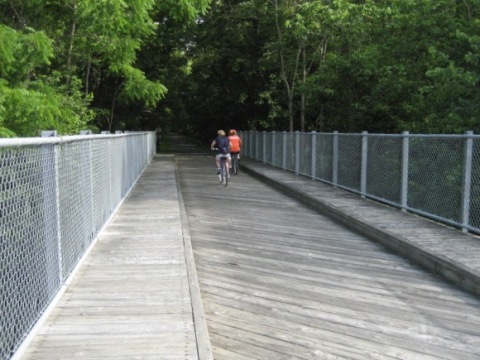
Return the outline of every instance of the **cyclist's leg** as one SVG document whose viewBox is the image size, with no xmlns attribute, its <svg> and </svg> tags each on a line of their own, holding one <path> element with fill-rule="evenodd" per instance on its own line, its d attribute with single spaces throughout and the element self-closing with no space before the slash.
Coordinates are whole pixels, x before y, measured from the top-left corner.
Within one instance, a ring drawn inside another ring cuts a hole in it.
<svg viewBox="0 0 480 360">
<path fill-rule="evenodd" d="M 231 167 L 231 155 L 229 154 L 227 154 L 227 172 L 229 175 L 229 171 Z"/>
<path fill-rule="evenodd" d="M 239 153 L 235 153 L 233 161 L 234 170 L 234 174 L 237 175 L 238 171 L 238 167 L 239 165 L 238 163 Z"/>
<path fill-rule="evenodd" d="M 230 177 L 228 163 L 229 158 L 225 156 L 223 159 L 222 164 L 223 164 L 222 171 L 224 175 L 224 185 L 227 186 L 228 182 L 228 178 Z"/>
<path fill-rule="evenodd" d="M 229 171 L 232 167 L 232 161 L 231 154 L 227 154 L 229 155 L 227 159 L 228 167 Z"/>
<path fill-rule="evenodd" d="M 218 154 L 216 155 L 215 156 L 215 162 L 217 170 L 217 174 L 221 173 L 220 172 L 220 158 L 221 158 Z"/>
<path fill-rule="evenodd" d="M 224 182 L 224 170 L 225 172 L 224 166 L 224 162 L 223 157 L 220 157 L 219 160 L 219 169 L 218 174 L 219 178 L 219 182 L 222 183 Z"/>
<path fill-rule="evenodd" d="M 232 154 L 231 152 L 231 172 L 235 174 L 236 174 L 237 166 L 237 158 L 238 154 L 237 152 L 233 152 Z"/>
<path fill-rule="evenodd" d="M 228 177 L 227 166 L 227 160 L 225 156 L 223 156 L 221 160 L 221 166 L 222 182 L 225 183 L 226 183 Z"/>
</svg>

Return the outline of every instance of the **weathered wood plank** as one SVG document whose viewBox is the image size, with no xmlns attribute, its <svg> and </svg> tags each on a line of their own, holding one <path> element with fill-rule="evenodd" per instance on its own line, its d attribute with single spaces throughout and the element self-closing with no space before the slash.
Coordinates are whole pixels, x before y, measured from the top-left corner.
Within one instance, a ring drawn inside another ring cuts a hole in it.
<svg viewBox="0 0 480 360">
<path fill-rule="evenodd" d="M 134 190 L 122 205 L 110 224 L 105 228 L 91 252 L 78 271 L 55 308 L 38 332 L 23 358 L 35 360 L 70 359 L 198 359 L 197 342 L 187 270 L 174 163 L 173 157 L 155 159 L 143 175 Z"/>
<path fill-rule="evenodd" d="M 187 211 L 189 226 L 212 345 L 217 359 L 480 359 L 480 300 L 453 287 L 395 255 L 386 251 L 383 247 L 339 225 L 246 175 L 233 176 L 227 188 L 216 184 L 212 157 L 207 156 L 183 156 L 177 158 L 183 195 Z M 368 207 L 358 211 L 369 211 Z"/>
</svg>

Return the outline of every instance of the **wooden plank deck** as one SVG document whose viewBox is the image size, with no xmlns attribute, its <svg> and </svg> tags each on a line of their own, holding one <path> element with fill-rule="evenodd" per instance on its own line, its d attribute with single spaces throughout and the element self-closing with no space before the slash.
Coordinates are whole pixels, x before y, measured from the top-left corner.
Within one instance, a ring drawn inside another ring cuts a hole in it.
<svg viewBox="0 0 480 360">
<path fill-rule="evenodd" d="M 71 359 L 198 359 L 201 353 L 203 359 L 208 358 L 208 338 L 202 332 L 201 322 L 196 315 L 192 299 L 191 277 L 184 240 L 184 231 L 181 221 L 181 210 L 177 190 L 173 156 L 156 156 L 112 220 L 100 235 L 95 245 L 52 312 L 48 317 L 21 358 L 34 360 Z M 197 347 L 197 338 L 204 341 Z"/>
<path fill-rule="evenodd" d="M 178 179 L 176 179 L 171 157 L 157 157 L 100 238 L 55 309 L 42 326 L 22 359 L 209 359 L 210 346 L 215 360 L 292 359 L 480 359 L 480 299 L 451 286 L 366 238 L 351 231 L 244 173 L 234 176 L 226 188 L 217 183 L 212 156 L 195 150 L 195 154 L 183 153 L 176 156 Z M 198 277 L 209 334 L 201 333 L 203 314 L 199 312 L 192 273 Z M 197 269 L 191 269 L 190 240 Z M 179 183 L 183 193 L 176 193 Z"/>
<path fill-rule="evenodd" d="M 212 155 L 182 155 L 176 158 L 210 338 L 215 359 L 428 359 L 480 359 L 480 300 L 426 272 L 398 256 L 385 251 L 384 247 L 343 227 L 285 195 L 243 173 L 232 177 L 228 187 L 218 184 L 215 176 Z"/>
<path fill-rule="evenodd" d="M 356 194 L 330 186 L 303 176 L 298 176 L 280 169 L 254 161 L 243 162 L 244 170 L 286 194 L 295 198 L 344 225 L 382 244 L 387 248 L 421 266 L 425 269 L 438 275 L 475 295 L 480 297 L 480 236 L 469 234 L 439 223 L 362 197 Z"/>
</svg>

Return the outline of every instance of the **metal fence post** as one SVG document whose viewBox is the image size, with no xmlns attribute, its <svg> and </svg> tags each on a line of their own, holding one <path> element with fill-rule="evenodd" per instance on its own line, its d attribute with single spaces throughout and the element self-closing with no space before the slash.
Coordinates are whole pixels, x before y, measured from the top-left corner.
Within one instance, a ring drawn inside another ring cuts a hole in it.
<svg viewBox="0 0 480 360">
<path fill-rule="evenodd" d="M 316 158 L 317 160 L 316 151 L 316 131 L 312 131 L 311 144 L 311 176 L 312 180 L 315 180 L 316 178 Z"/>
<path fill-rule="evenodd" d="M 361 157 L 361 171 L 360 186 L 360 190 L 361 196 L 365 198 L 366 197 L 367 183 L 367 179 L 368 157 L 368 132 L 363 130 L 362 134 Z"/>
<path fill-rule="evenodd" d="M 255 158 L 256 160 L 260 160 L 259 151 L 259 136 L 258 131 L 255 131 L 255 136 L 254 134 L 255 139 L 254 144 L 255 142 Z"/>
<path fill-rule="evenodd" d="M 248 141 L 246 137 L 246 132 L 242 131 L 240 131 L 239 130 L 238 135 L 242 140 L 242 146 L 241 150 L 243 155 L 246 156 L 246 148 L 248 145 Z"/>
<path fill-rule="evenodd" d="M 43 130 L 40 132 L 40 136 L 43 137 L 57 137 L 57 131 L 55 130 Z"/>
<path fill-rule="evenodd" d="M 52 239 L 52 243 L 56 241 L 58 268 L 58 275 L 57 279 L 60 285 L 63 281 L 62 255 L 61 236 L 60 206 L 59 179 L 59 163 L 60 159 L 59 152 L 59 145 L 55 144 L 53 150 L 54 173 L 55 209 L 55 219 L 48 219 L 45 224 L 45 226 L 55 226 L 56 239 Z M 57 287 L 56 282 L 52 275 L 47 272 L 48 276 L 48 284 L 49 288 L 48 291 L 52 295 Z M 41 131 L 41 137 L 57 137 L 57 131 Z M 48 148 L 43 151 L 43 159 L 42 163 L 46 165 L 49 163 L 50 154 L 48 154 Z M 43 184 L 47 182 L 46 176 L 48 176 L 48 171 L 43 171 Z M 49 217 L 50 212 L 45 208 L 45 217 Z M 43 193 L 49 193 L 46 188 Z M 47 249 L 50 248 L 47 244 Z M 47 232 L 46 228 L 44 232 Z"/>
<path fill-rule="evenodd" d="M 337 185 L 338 181 L 338 131 L 334 131 L 333 134 L 333 146 L 332 153 L 333 151 L 332 158 L 332 181 L 333 185 Z"/>
<path fill-rule="evenodd" d="M 89 174 L 90 178 L 90 189 L 91 211 L 91 224 L 90 229 L 91 227 L 90 241 L 94 238 L 96 233 L 95 222 L 95 208 L 94 204 L 95 200 L 94 193 L 94 171 L 93 167 L 94 165 L 93 142 L 95 140 L 90 139 L 89 141 L 88 139 L 89 149 L 89 166 L 90 170 Z"/>
<path fill-rule="evenodd" d="M 267 148 L 266 139 L 266 131 L 263 131 L 262 138 L 262 143 L 263 141 L 262 148 L 262 161 L 265 165 L 266 161 L 266 152 Z"/>
<path fill-rule="evenodd" d="M 465 134 L 464 159 L 463 172 L 462 195 L 462 232 L 468 232 L 470 209 L 471 183 L 472 181 L 472 170 L 473 148 L 473 131 L 466 131 Z"/>
<path fill-rule="evenodd" d="M 255 151 L 256 146 L 255 143 L 257 139 L 256 138 L 256 131 L 252 131 L 250 135 L 251 139 L 251 143 L 250 148 L 251 157 L 257 161 Z"/>
<path fill-rule="evenodd" d="M 113 186 L 114 182 L 113 173 L 113 167 L 114 165 L 112 159 L 112 152 L 113 140 L 109 139 L 108 142 L 108 155 L 109 165 L 108 163 L 109 177 L 109 211 L 110 215 L 113 212 L 114 208 L 114 193 Z"/>
<path fill-rule="evenodd" d="M 249 132 L 247 131 L 243 132 L 242 133 L 242 142 L 243 140 L 242 149 L 243 154 L 245 157 L 249 157 L 249 149 L 250 143 Z"/>
<path fill-rule="evenodd" d="M 274 131 L 272 131 L 272 147 L 271 151 L 272 157 L 272 165 L 275 166 L 276 161 L 276 132 Z"/>
<path fill-rule="evenodd" d="M 402 134 L 403 139 L 402 144 L 402 169 L 401 192 L 401 207 L 402 211 L 406 212 L 408 205 L 408 187 L 409 165 L 409 132 L 405 130 Z"/>
<path fill-rule="evenodd" d="M 242 146 L 244 147 L 243 151 L 245 156 L 250 157 L 250 145 L 251 141 L 250 136 L 250 132 L 248 131 L 246 132 L 245 132 L 243 136 L 246 142 L 246 146 Z"/>
<path fill-rule="evenodd" d="M 297 131 L 295 133 L 295 174 L 298 175 L 299 175 L 300 171 L 300 133 L 301 132 Z"/>
<path fill-rule="evenodd" d="M 285 131 L 283 131 L 282 148 L 282 169 L 285 170 L 286 170 L 287 149 L 287 132 Z"/>
</svg>

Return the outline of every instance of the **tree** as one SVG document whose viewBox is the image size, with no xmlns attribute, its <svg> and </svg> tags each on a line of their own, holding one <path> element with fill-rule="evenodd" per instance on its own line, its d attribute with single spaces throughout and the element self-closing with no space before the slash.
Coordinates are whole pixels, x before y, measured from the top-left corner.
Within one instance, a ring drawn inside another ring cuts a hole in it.
<svg viewBox="0 0 480 360">
<path fill-rule="evenodd" d="M 180 86 L 175 88 L 177 93 L 167 96 L 166 100 L 177 113 L 182 108 L 182 115 L 190 120 L 184 127 L 207 142 L 215 134 L 217 129 L 238 128 L 242 129 L 263 126 L 266 119 L 268 109 L 267 104 L 259 102 L 259 94 L 267 89 L 268 73 L 259 62 L 266 36 L 263 27 L 264 13 L 266 7 L 264 1 L 258 0 L 239 1 L 235 0 L 215 1 L 208 13 L 198 19 L 189 31 L 185 47 L 181 54 L 185 56 L 188 71 L 188 75 L 171 77 Z M 181 93 L 181 100 L 176 95 Z"/>
<path fill-rule="evenodd" d="M 42 75 L 42 68 L 49 65 L 54 55 L 53 42 L 44 33 L 26 27 L 23 31 L 0 25 L 0 36 L 2 40 L 2 45 L 0 53 L 0 121 L 0 136 L 38 136 L 40 129 L 56 128 L 62 133 L 77 132 L 89 119 L 89 113 L 78 105 L 81 101 L 75 92 L 67 96 L 63 96 L 61 84 L 56 73 L 53 73 L 49 76 Z"/>
<path fill-rule="evenodd" d="M 90 124 L 95 115 L 98 128 L 117 126 L 128 129 L 129 121 L 114 121 L 117 117 L 115 110 L 117 106 L 129 107 L 135 105 L 140 111 L 129 114 L 135 117 L 145 109 L 153 109 L 165 95 L 167 89 L 155 78 L 149 78 L 142 69 L 137 66 L 138 54 L 142 47 L 155 36 L 156 25 L 151 17 L 159 7 L 180 18 L 191 21 L 194 16 L 208 7 L 209 0 L 193 0 L 156 2 L 152 0 L 141 1 L 95 0 L 2 0 L 0 4 L 0 22 L 4 24 L 1 30 L 3 34 L 0 50 L 0 62 L 5 70 L 0 75 L 0 85 L 3 91 L 0 100 L 0 116 L 1 136 L 11 135 L 28 136 L 37 135 L 39 130 L 48 127 L 54 127 L 61 133 L 74 133 Z"/>
</svg>

